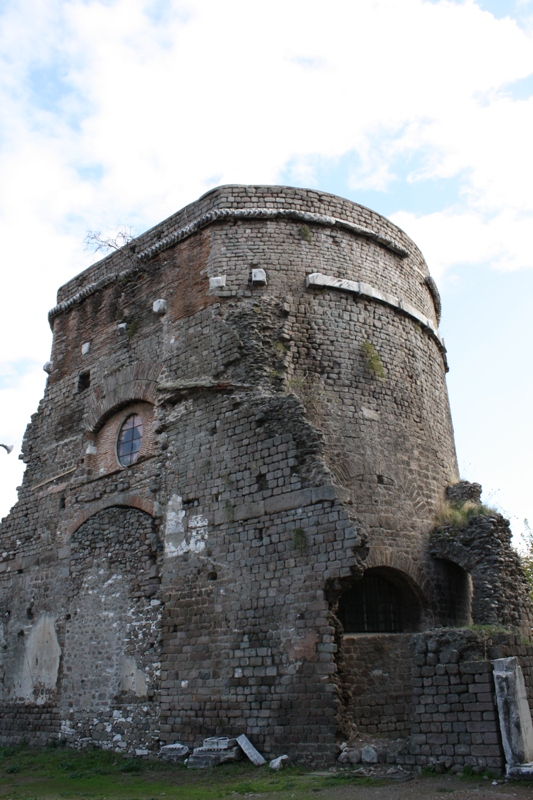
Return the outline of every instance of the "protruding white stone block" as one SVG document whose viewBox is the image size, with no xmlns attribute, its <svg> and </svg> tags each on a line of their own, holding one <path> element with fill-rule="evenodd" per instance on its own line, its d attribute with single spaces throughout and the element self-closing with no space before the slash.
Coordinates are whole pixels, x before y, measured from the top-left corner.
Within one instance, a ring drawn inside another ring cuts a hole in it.
<svg viewBox="0 0 533 800">
<path fill-rule="evenodd" d="M 255 268 L 251 270 L 251 280 L 252 284 L 262 285 L 266 285 L 267 281 L 266 274 L 265 270 L 261 268 Z"/>
<path fill-rule="evenodd" d="M 91 347 L 91 342 L 87 342 L 82 345 L 81 350 L 83 356 L 88 355 L 90 351 Z"/>
<path fill-rule="evenodd" d="M 52 361 L 48 361 L 43 365 L 43 369 L 47 374 L 51 374 L 51 373 L 53 370 L 53 363 Z"/>
<path fill-rule="evenodd" d="M 127 323 L 120 323 L 117 325 L 117 329 L 119 333 L 126 333 L 127 327 Z"/>
<path fill-rule="evenodd" d="M 97 449 L 95 445 L 91 443 L 90 443 L 86 445 L 85 453 L 88 455 L 96 455 L 97 453 Z"/>
<path fill-rule="evenodd" d="M 167 313 L 168 307 L 168 302 L 164 299 L 158 299 L 153 302 L 152 309 L 154 313 L 161 316 Z"/>
<path fill-rule="evenodd" d="M 217 276 L 209 278 L 209 288 L 211 289 L 224 288 L 226 285 L 226 274 L 221 276 Z"/>
<path fill-rule="evenodd" d="M 500 722 L 500 728 L 503 747 L 508 767 L 516 766 L 533 762 L 533 726 L 521 667 L 516 657 L 496 659 L 493 663 L 496 696 Z"/>
</svg>

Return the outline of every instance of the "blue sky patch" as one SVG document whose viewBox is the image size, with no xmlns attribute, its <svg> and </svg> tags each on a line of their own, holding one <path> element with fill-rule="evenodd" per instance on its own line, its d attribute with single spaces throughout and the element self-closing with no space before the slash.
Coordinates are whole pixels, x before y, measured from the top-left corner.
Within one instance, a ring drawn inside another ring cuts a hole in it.
<svg viewBox="0 0 533 800">
<path fill-rule="evenodd" d="M 506 85 L 503 88 L 506 94 L 508 94 L 514 101 L 527 100 L 533 96 L 533 74 L 530 75 Z"/>
<path fill-rule="evenodd" d="M 32 359 L 21 359 L 21 360 L 2 365 L 2 371 L 0 374 L 0 390 L 8 389 L 16 387 L 25 376 L 37 367 L 37 362 Z"/>
<path fill-rule="evenodd" d="M 454 205 L 459 201 L 463 180 L 461 176 L 415 180 L 411 177 L 422 171 L 426 158 L 423 153 L 391 163 L 391 169 L 394 175 L 385 191 L 359 188 L 352 188 L 353 178 L 361 168 L 361 162 L 357 153 L 353 151 L 337 158 L 325 159 L 319 157 L 308 159 L 306 165 L 309 169 L 310 180 L 299 179 L 299 161 L 288 162 L 280 177 L 279 183 L 293 185 L 305 185 L 309 188 L 315 188 L 345 197 L 387 216 L 401 210 L 419 214 L 429 214 Z"/>
</svg>

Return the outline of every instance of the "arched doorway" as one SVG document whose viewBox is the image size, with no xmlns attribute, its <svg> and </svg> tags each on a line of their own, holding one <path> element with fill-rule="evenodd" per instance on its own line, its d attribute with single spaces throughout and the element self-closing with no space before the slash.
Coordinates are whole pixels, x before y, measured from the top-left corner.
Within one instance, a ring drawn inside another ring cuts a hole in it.
<svg viewBox="0 0 533 800">
<path fill-rule="evenodd" d="M 90 738 L 97 745 L 119 750 L 134 747 L 151 749 L 156 745 L 159 712 L 156 700 L 159 682 L 161 603 L 159 599 L 159 560 L 158 541 L 153 518 L 145 512 L 131 507 L 111 506 L 96 513 L 81 524 L 71 536 L 70 580 L 67 593 L 65 636 L 60 687 L 63 731 L 71 741 Z"/>
</svg>

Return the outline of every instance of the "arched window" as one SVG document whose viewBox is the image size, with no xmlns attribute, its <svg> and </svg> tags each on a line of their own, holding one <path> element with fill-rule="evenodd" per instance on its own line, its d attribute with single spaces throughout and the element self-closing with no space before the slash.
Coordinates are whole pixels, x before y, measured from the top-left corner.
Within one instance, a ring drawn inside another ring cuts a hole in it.
<svg viewBox="0 0 533 800">
<path fill-rule="evenodd" d="M 130 414 L 123 423 L 120 429 L 117 441 L 117 458 L 120 465 L 125 467 L 135 463 L 139 456 L 143 434 L 143 425 L 141 417 L 137 414 Z"/>
<path fill-rule="evenodd" d="M 350 586 L 339 598 L 337 615 L 346 633 L 393 633 L 419 630 L 421 611 L 421 604 L 414 588 L 404 574 L 395 569 L 384 567 L 378 567 L 367 570 L 362 578 Z"/>
<path fill-rule="evenodd" d="M 402 604 L 401 594 L 398 588 L 389 581 L 377 575 L 367 575 L 341 596 L 339 604 L 338 615 L 346 633 L 365 632 L 398 632 L 403 629 L 401 616 Z"/>
</svg>

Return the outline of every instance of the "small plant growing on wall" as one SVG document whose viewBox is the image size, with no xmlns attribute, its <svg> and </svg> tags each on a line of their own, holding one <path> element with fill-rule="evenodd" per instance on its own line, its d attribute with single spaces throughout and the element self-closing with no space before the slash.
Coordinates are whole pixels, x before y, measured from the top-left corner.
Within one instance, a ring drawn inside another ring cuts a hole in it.
<svg viewBox="0 0 533 800">
<path fill-rule="evenodd" d="M 371 341 L 366 341 L 361 345 L 361 349 L 366 361 L 366 366 L 369 372 L 376 378 L 385 378 L 385 371 L 380 357 Z"/>
<path fill-rule="evenodd" d="M 295 529 L 293 537 L 293 543 L 294 549 L 300 551 L 298 552 L 303 553 L 306 548 L 307 544 L 307 538 L 304 530 L 300 527 Z"/>
<path fill-rule="evenodd" d="M 311 243 L 312 239 L 312 237 L 310 229 L 308 225 L 306 224 L 302 224 L 299 229 L 300 235 L 302 239 L 309 243 Z"/>
<path fill-rule="evenodd" d="M 526 552 L 521 557 L 522 567 L 530 586 L 530 597 L 533 602 L 533 532 L 530 527 L 528 520 L 524 519 L 525 534 L 523 536 L 526 547 Z"/>
<path fill-rule="evenodd" d="M 137 331 L 138 327 L 138 324 L 136 320 L 133 320 L 128 324 L 127 329 L 127 335 L 130 340 L 133 336 L 134 336 Z"/>
</svg>

